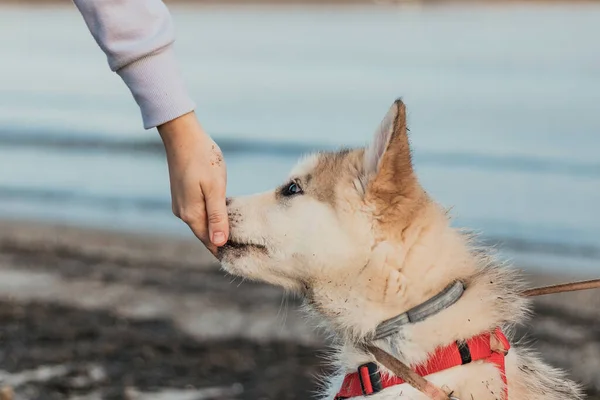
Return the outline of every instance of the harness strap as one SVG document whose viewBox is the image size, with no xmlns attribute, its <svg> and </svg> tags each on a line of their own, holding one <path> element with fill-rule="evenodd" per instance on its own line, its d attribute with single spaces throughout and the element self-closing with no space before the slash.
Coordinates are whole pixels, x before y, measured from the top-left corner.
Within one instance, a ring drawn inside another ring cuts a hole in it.
<svg viewBox="0 0 600 400">
<path fill-rule="evenodd" d="M 479 335 L 464 341 L 453 343 L 447 346 L 438 348 L 426 362 L 416 367 L 414 371 L 421 377 L 445 370 L 457 366 L 480 360 L 494 364 L 499 368 L 505 389 L 505 400 L 508 394 L 505 370 L 505 357 L 510 347 L 509 341 L 499 327 L 492 332 Z M 375 363 L 371 362 L 359 366 L 357 372 L 347 374 L 335 399 L 340 400 L 356 397 L 373 395 L 387 388 L 404 383 L 412 383 L 407 381 L 407 377 L 382 374 Z M 382 362 L 384 357 L 378 357 L 376 353 L 376 360 L 395 373 L 394 368 L 390 368 L 387 362 Z M 375 353 L 383 352 L 380 348 Z"/>
</svg>

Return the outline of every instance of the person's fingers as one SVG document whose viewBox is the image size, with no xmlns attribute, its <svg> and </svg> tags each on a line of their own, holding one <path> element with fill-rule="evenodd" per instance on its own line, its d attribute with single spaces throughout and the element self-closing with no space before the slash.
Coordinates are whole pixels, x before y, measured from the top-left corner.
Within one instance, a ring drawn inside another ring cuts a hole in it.
<svg viewBox="0 0 600 400">
<path fill-rule="evenodd" d="M 206 225 L 206 221 L 204 218 L 203 220 L 195 221 L 188 223 L 188 225 L 197 238 L 200 239 L 205 246 L 213 255 L 217 256 L 217 248 L 209 239 L 208 231 Z"/>
<path fill-rule="evenodd" d="M 209 238 L 212 244 L 218 246 L 222 246 L 227 242 L 229 235 L 229 223 L 226 205 L 225 190 L 225 183 L 218 180 L 205 190 L 206 216 L 207 214 Z"/>
<path fill-rule="evenodd" d="M 176 205 L 173 210 L 174 214 L 190 227 L 192 231 L 205 245 L 209 245 L 211 243 L 209 238 L 206 220 L 207 220 L 205 206 L 203 202 L 197 202 L 193 205 L 188 205 L 182 206 Z"/>
</svg>

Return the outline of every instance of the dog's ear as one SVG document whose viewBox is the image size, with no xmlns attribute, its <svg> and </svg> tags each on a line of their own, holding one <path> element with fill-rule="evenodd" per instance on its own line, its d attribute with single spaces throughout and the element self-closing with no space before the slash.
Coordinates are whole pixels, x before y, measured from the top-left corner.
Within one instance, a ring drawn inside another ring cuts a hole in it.
<svg viewBox="0 0 600 400">
<path fill-rule="evenodd" d="M 364 152 L 364 175 L 363 180 L 367 185 L 367 192 L 383 198 L 387 201 L 393 201 L 398 195 L 406 197 L 409 193 L 414 192 L 417 184 L 412 165 L 412 160 L 406 121 L 406 108 L 402 100 L 397 99 L 388 111 L 374 135 L 372 142 Z"/>
<path fill-rule="evenodd" d="M 396 120 L 398 112 L 398 103 L 403 104 L 402 102 L 397 100 L 388 111 L 381 122 L 379 126 L 374 133 L 372 141 L 365 151 L 364 156 L 364 172 L 366 176 L 372 176 L 377 173 L 384 153 L 388 145 L 394 129 L 395 120 Z"/>
</svg>

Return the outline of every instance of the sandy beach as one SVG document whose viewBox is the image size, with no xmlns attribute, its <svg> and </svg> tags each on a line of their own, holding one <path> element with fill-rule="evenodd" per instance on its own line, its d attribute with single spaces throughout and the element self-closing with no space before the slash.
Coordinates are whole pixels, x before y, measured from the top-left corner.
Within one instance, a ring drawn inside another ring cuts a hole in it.
<svg viewBox="0 0 600 400">
<path fill-rule="evenodd" d="M 311 399 L 318 384 L 315 376 L 324 370 L 323 353 L 327 345 L 298 311 L 298 300 L 284 297 L 283 292 L 269 286 L 235 280 L 221 271 L 215 259 L 196 241 L 34 223 L 2 221 L 0 225 L 0 377 L 3 398 L 26 399 L 98 399 L 102 398 L 153 399 Z M 534 319 L 521 330 L 550 363 L 571 370 L 573 378 L 585 383 L 591 399 L 600 399 L 600 293 L 581 292 L 544 298 L 537 300 Z M 529 276 L 533 285 L 564 280 L 569 276 Z"/>
</svg>

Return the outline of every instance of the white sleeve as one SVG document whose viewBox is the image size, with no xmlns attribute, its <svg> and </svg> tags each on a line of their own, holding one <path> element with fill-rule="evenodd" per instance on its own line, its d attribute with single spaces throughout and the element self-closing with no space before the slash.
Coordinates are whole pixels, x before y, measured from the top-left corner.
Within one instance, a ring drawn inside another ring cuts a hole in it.
<svg viewBox="0 0 600 400">
<path fill-rule="evenodd" d="M 73 0 L 83 17 L 92 35 L 107 57 L 110 68 L 120 76 L 130 90 L 141 111 L 144 128 L 149 129 L 194 110 L 196 106 L 187 92 L 173 49 L 175 38 L 174 28 L 171 16 L 165 4 L 160 0 Z"/>
</svg>

